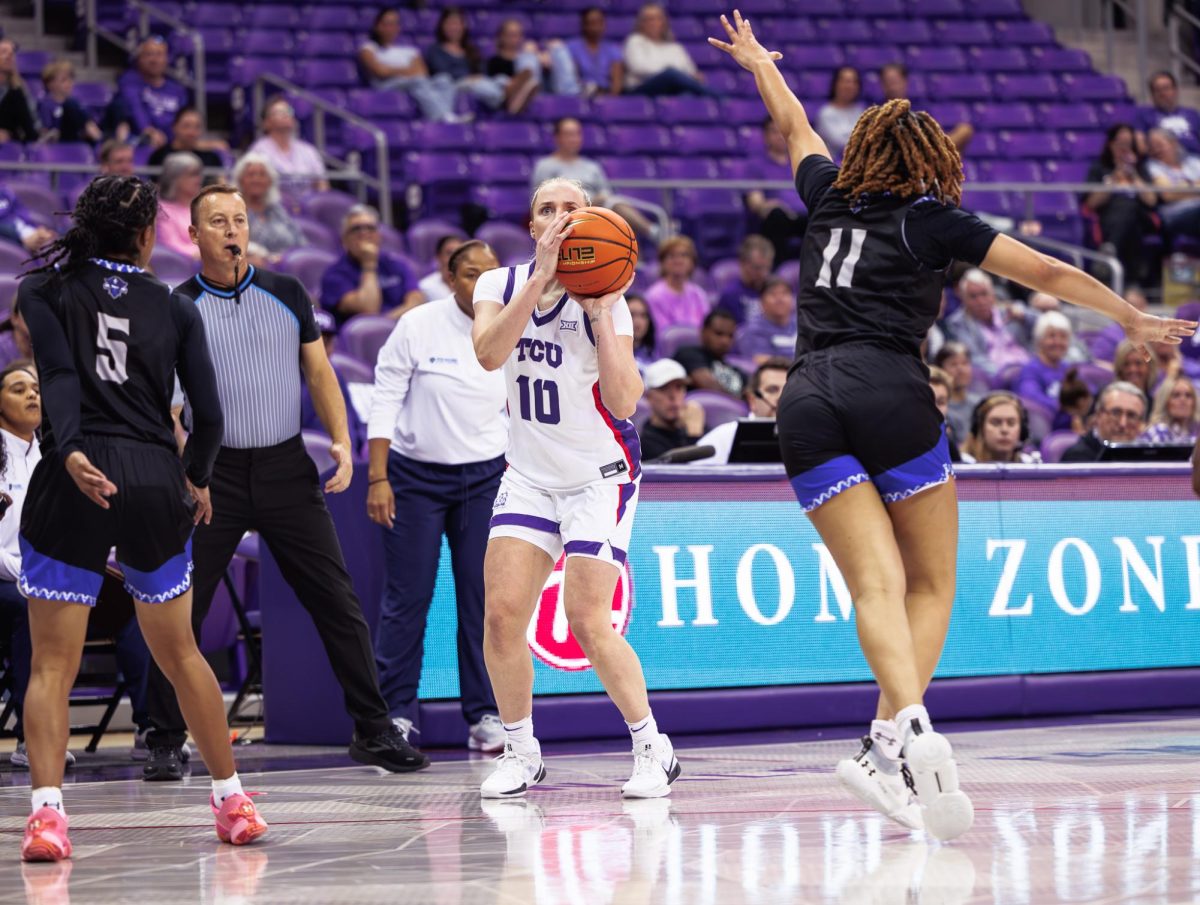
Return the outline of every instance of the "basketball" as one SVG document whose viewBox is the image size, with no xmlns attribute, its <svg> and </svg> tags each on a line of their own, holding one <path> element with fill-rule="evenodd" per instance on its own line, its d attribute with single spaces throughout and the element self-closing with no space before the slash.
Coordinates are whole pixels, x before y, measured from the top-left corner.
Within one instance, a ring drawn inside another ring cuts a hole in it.
<svg viewBox="0 0 1200 905">
<path fill-rule="evenodd" d="M 572 232 L 561 245 L 557 270 L 557 279 L 570 293 L 582 297 L 596 297 L 620 289 L 632 276 L 638 260 L 638 244 L 634 233 L 626 221 L 611 210 L 589 206 L 575 211 L 570 221 Z"/>
</svg>

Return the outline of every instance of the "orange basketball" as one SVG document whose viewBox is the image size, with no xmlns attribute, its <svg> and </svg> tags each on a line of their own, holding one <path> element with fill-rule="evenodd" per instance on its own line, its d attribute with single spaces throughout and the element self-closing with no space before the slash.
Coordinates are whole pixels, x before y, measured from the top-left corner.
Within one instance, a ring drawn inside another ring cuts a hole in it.
<svg viewBox="0 0 1200 905">
<path fill-rule="evenodd" d="M 638 260 L 638 245 L 634 232 L 623 218 L 606 208 L 589 207 L 576 210 L 570 220 L 572 231 L 561 245 L 557 270 L 558 281 L 572 294 L 582 297 L 596 297 L 621 289 L 633 274 Z"/>
</svg>

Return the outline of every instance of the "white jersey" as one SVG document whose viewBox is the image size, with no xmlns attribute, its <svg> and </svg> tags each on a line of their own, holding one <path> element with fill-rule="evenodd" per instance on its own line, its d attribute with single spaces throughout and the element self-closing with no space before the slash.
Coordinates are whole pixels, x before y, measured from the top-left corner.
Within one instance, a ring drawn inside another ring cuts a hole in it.
<svg viewBox="0 0 1200 905">
<path fill-rule="evenodd" d="M 510 423 L 507 464 L 534 486 L 555 490 L 573 489 L 602 480 L 627 482 L 640 475 L 640 440 L 632 422 L 616 418 L 603 404 L 600 392 L 597 355 L 591 326 L 582 308 L 564 294 L 550 311 L 534 311 L 516 347 L 504 365 Z M 473 302 L 492 301 L 507 305 L 527 282 L 535 266 L 532 262 L 481 274 L 476 284 Z M 617 335 L 633 336 L 632 319 L 623 296 L 611 309 Z"/>
</svg>

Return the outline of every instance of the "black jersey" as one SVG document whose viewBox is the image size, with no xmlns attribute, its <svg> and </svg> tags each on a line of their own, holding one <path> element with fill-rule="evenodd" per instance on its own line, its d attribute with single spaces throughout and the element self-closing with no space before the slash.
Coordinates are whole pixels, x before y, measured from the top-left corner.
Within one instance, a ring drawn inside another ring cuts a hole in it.
<svg viewBox="0 0 1200 905">
<path fill-rule="evenodd" d="M 810 213 L 801 253 L 801 277 L 797 303 L 798 323 L 797 355 L 850 342 L 865 342 L 919 356 L 922 341 L 938 316 L 947 267 L 956 259 L 980 265 L 997 233 L 973 215 L 928 197 L 901 199 L 886 196 L 852 207 L 841 191 L 832 187 L 839 170 L 827 157 L 812 154 L 802 161 L 796 172 L 796 188 Z"/>
<path fill-rule="evenodd" d="M 24 278 L 19 287 L 19 305 L 30 330 L 43 398 L 42 455 L 65 454 L 81 449 L 83 436 L 98 435 L 130 439 L 176 449 L 170 406 L 176 371 L 193 409 L 193 428 L 186 457 L 188 477 L 197 486 L 207 486 L 223 430 L 223 419 L 202 322 L 193 305 L 150 274 L 135 266 L 96 258 L 66 276 L 54 270 Z"/>
</svg>

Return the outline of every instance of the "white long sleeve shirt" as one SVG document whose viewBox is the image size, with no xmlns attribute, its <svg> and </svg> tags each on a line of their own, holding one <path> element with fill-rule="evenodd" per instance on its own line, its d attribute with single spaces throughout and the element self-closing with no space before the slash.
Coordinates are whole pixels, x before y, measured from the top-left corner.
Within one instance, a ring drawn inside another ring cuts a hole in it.
<svg viewBox="0 0 1200 905">
<path fill-rule="evenodd" d="M 698 72 L 697 67 L 685 48 L 680 43 L 673 41 L 656 41 L 636 32 L 627 37 L 624 46 L 625 78 L 625 89 L 630 90 L 638 87 L 650 78 L 668 68 L 675 68 L 688 75 L 696 76 Z"/>
<path fill-rule="evenodd" d="M 21 559 L 18 536 L 22 510 L 32 472 L 41 458 L 40 447 L 36 439 L 28 442 L 6 430 L 0 429 L 7 459 L 6 469 L 0 481 L 0 488 L 12 498 L 13 502 L 0 521 L 0 580 L 16 581 L 21 571 Z"/>
<path fill-rule="evenodd" d="M 508 446 L 508 425 L 505 413 L 506 391 L 503 370 L 487 371 L 478 363 L 471 337 L 472 320 L 463 313 L 452 296 L 417 307 L 400 319 L 379 354 L 375 371 L 375 385 L 368 424 L 368 439 L 391 438 L 391 449 L 405 457 L 427 463 L 454 465 L 491 460 L 503 454 Z"/>
</svg>

